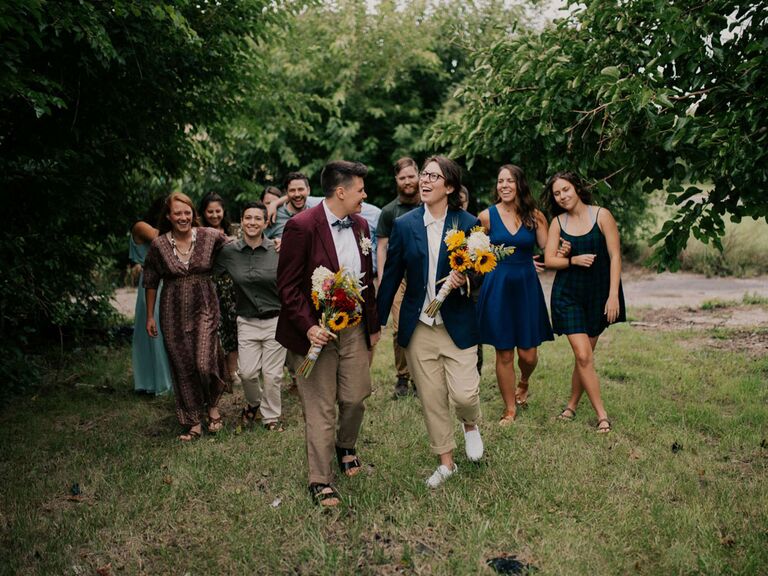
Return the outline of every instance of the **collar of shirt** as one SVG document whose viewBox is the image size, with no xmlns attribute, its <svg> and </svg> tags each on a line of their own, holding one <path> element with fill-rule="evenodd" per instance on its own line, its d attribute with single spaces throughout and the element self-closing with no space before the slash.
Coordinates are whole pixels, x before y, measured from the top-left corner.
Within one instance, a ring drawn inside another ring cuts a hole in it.
<svg viewBox="0 0 768 576">
<path fill-rule="evenodd" d="M 260 245 L 255 248 L 267 249 L 275 243 L 272 240 L 262 235 L 262 241 Z M 238 239 L 235 246 L 238 251 L 242 251 L 246 248 L 252 249 L 251 248 L 244 239 Z"/>
<path fill-rule="evenodd" d="M 335 222 L 344 220 L 344 218 L 338 218 L 329 208 L 326 201 L 324 199 L 322 203 L 324 209 L 327 220 L 331 228 Z M 349 216 L 345 217 L 349 219 Z"/>
<path fill-rule="evenodd" d="M 447 209 L 441 217 L 437 218 L 433 217 L 428 208 L 425 206 L 423 219 L 425 228 L 436 222 L 439 226 L 441 231 L 447 215 Z"/>
</svg>

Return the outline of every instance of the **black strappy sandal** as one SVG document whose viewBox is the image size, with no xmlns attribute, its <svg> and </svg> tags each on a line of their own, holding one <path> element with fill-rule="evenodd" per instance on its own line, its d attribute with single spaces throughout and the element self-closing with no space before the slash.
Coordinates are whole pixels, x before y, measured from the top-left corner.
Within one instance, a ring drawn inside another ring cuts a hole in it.
<svg viewBox="0 0 768 576">
<path fill-rule="evenodd" d="M 352 477 L 362 471 L 362 466 L 354 448 L 349 449 L 336 446 L 337 459 L 340 470 L 348 477 Z M 345 456 L 355 456 L 351 461 L 342 461 Z"/>
<path fill-rule="evenodd" d="M 322 507 L 335 507 L 341 504 L 341 498 L 339 494 L 332 485 L 323 483 L 311 483 L 309 486 L 309 492 L 314 502 Z M 337 500 L 333 503 L 329 502 L 331 500 Z"/>
<path fill-rule="evenodd" d="M 242 409 L 241 415 L 241 419 L 244 424 L 252 424 L 260 417 L 258 412 L 260 404 L 253 406 L 248 403 L 247 407 Z"/>
<path fill-rule="evenodd" d="M 557 417 L 557 420 L 570 422 L 576 418 L 576 411 L 567 406 L 566 406 Z"/>
</svg>

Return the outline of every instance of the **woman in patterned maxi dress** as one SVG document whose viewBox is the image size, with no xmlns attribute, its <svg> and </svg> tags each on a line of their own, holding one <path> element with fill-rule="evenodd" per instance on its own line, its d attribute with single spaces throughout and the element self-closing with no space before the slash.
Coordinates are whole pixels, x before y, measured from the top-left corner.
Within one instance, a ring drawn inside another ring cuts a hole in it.
<svg viewBox="0 0 768 576">
<path fill-rule="evenodd" d="M 575 357 L 571 396 L 568 403 L 558 417 L 562 420 L 573 420 L 582 395 L 585 391 L 598 417 L 597 433 L 610 433 L 611 424 L 601 398 L 599 381 L 594 365 L 594 351 L 600 334 L 612 323 L 625 321 L 625 307 L 620 277 L 621 271 L 621 258 L 619 234 L 615 220 L 608 210 L 591 205 L 591 195 L 579 176 L 572 172 L 559 172 L 550 178 L 544 192 L 552 216 L 545 256 L 546 267 L 558 270 L 551 293 L 552 326 L 555 333 L 567 335 Z M 558 245 L 561 239 L 571 243 L 570 258 L 557 256 Z"/>
<path fill-rule="evenodd" d="M 175 193 L 168 198 L 160 223 L 160 235 L 152 242 L 145 261 L 144 278 L 147 306 L 147 331 L 151 337 L 157 337 L 154 304 L 160 279 L 164 282 L 160 303 L 160 317 L 166 349 L 171 364 L 178 421 L 189 430 L 178 438 L 184 442 L 200 437 L 207 410 L 209 432 L 215 433 L 224 426 L 217 406 L 221 396 L 226 389 L 226 367 L 218 335 L 219 305 L 211 274 L 215 255 L 226 242 L 226 237 L 213 229 L 197 227 L 197 216 L 191 201 L 185 194 Z"/>
</svg>

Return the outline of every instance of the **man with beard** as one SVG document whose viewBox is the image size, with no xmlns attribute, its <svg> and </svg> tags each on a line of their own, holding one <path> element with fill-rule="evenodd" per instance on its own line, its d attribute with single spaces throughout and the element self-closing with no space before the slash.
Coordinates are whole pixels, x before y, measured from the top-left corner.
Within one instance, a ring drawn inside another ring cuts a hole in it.
<svg viewBox="0 0 768 576">
<path fill-rule="evenodd" d="M 377 247 L 378 276 L 382 276 L 386 260 L 388 241 L 395 219 L 409 212 L 420 205 L 418 182 L 418 165 L 411 157 L 402 157 L 395 163 L 394 168 L 397 197 L 382 208 L 376 232 L 378 238 Z M 395 399 L 409 395 L 409 387 L 410 375 L 404 351 L 397 342 L 400 308 L 405 291 L 406 279 L 403 279 L 391 308 L 393 344 L 397 377 L 394 394 Z"/>
</svg>

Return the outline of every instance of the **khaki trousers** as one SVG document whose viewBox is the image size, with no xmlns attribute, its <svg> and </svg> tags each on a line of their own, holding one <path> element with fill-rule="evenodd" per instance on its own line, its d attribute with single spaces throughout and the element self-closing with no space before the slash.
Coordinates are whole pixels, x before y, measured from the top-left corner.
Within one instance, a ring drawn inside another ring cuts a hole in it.
<svg viewBox="0 0 768 576">
<path fill-rule="evenodd" d="M 247 318 L 237 316 L 238 342 L 238 368 L 247 402 L 253 406 L 261 404 L 260 410 L 264 424 L 278 421 L 281 415 L 281 389 L 286 351 L 275 339 L 275 335 L 278 318 L 267 319 Z"/>
<path fill-rule="evenodd" d="M 406 358 L 405 349 L 400 346 L 397 341 L 398 333 L 400 309 L 404 296 L 407 282 L 403 279 L 396 294 L 391 308 L 392 328 L 393 346 L 396 371 L 398 378 L 403 378 L 410 379 L 410 375 Z"/>
<path fill-rule="evenodd" d="M 338 340 L 330 342 L 323 348 L 309 377 L 298 377 L 298 388 L 304 413 L 306 444 L 309 474 L 309 483 L 330 483 L 333 479 L 331 463 L 335 458 L 335 445 L 344 448 L 355 448 L 365 409 L 364 400 L 371 394 L 371 384 L 367 345 L 363 326 L 359 326 L 343 330 L 338 335 Z"/>
<path fill-rule="evenodd" d="M 454 404 L 456 414 L 463 424 L 475 425 L 480 417 L 479 394 L 479 376 L 476 368 L 477 356 L 477 345 L 462 350 L 455 345 L 443 324 L 430 326 L 419 321 L 406 350 L 407 360 L 418 391 L 418 396 L 421 402 L 431 449 L 436 454 L 443 454 L 455 450 L 454 426 L 449 405 Z"/>
</svg>

